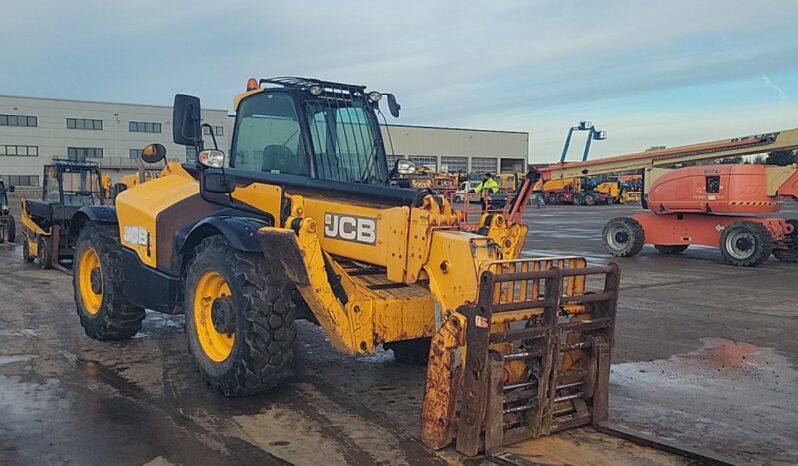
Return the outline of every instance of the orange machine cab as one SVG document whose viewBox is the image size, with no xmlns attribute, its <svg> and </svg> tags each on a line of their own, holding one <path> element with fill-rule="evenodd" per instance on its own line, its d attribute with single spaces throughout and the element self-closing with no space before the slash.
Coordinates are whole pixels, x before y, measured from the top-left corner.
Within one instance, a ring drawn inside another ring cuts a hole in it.
<svg viewBox="0 0 798 466">
<path fill-rule="evenodd" d="M 779 211 L 780 201 L 776 198 L 768 196 L 766 173 L 765 165 L 729 165 L 696 166 L 673 170 L 657 178 L 649 188 L 647 197 L 649 209 L 657 213 L 774 213 Z"/>
</svg>

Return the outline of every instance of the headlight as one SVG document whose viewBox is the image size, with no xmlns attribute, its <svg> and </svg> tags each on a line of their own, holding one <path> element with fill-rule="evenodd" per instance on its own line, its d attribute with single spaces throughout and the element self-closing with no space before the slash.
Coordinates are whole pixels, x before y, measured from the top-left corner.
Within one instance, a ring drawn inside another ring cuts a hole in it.
<svg viewBox="0 0 798 466">
<path fill-rule="evenodd" d="M 309 88 L 310 95 L 317 96 L 321 94 L 323 90 L 322 87 L 317 85 L 314 85 Z"/>
<path fill-rule="evenodd" d="M 376 91 L 373 91 L 368 94 L 368 99 L 373 102 L 378 102 L 382 99 L 382 95 L 381 93 Z"/>
<path fill-rule="evenodd" d="M 198 153 L 198 162 L 203 165 L 207 167 L 214 168 L 223 168 L 225 161 L 225 155 L 223 151 L 217 150 L 204 150 Z"/>
<path fill-rule="evenodd" d="M 398 174 L 407 175 L 412 174 L 416 172 L 416 167 L 415 163 L 409 160 L 405 159 L 399 159 L 396 166 Z"/>
</svg>

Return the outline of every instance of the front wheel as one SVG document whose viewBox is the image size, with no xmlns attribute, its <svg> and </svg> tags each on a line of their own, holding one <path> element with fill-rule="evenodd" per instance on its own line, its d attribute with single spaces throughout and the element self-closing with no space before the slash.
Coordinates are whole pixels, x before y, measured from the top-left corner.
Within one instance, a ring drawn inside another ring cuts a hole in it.
<svg viewBox="0 0 798 466">
<path fill-rule="evenodd" d="M 786 237 L 787 249 L 782 249 L 774 250 L 773 255 L 779 260 L 783 262 L 794 263 L 798 263 L 798 220 L 794 219 L 791 219 L 786 222 L 793 225 L 794 229 L 790 235 Z"/>
<path fill-rule="evenodd" d="M 24 233 L 23 236 L 22 253 L 24 261 L 27 263 L 31 263 L 34 261 L 35 257 L 30 254 L 30 242 L 27 232 Z"/>
<path fill-rule="evenodd" d="M 595 195 L 591 194 L 592 193 L 588 193 L 584 195 L 583 200 L 585 205 L 592 206 L 596 204 L 597 202 Z"/>
<path fill-rule="evenodd" d="M 604 241 L 605 249 L 612 255 L 616 257 L 628 257 L 636 255 L 643 247 L 645 243 L 645 233 L 639 222 L 632 218 L 626 217 L 620 217 L 610 220 L 605 226 L 602 235 Z"/>
<path fill-rule="evenodd" d="M 572 201 L 573 205 L 582 205 L 585 203 L 581 194 L 574 194 L 572 197 Z"/>
<path fill-rule="evenodd" d="M 40 268 L 44 269 L 48 269 L 52 268 L 52 242 L 49 237 L 42 237 L 38 239 L 37 251 L 38 250 L 37 258 Z"/>
<path fill-rule="evenodd" d="M 262 254 L 235 250 L 223 236 L 212 236 L 202 240 L 187 268 L 185 292 L 186 329 L 190 353 L 203 378 L 213 387 L 226 396 L 242 396 L 251 395 L 273 387 L 287 375 L 293 358 L 293 344 L 296 334 L 294 322 L 296 308 L 292 300 L 292 286 L 278 269 L 268 265 Z"/>
<path fill-rule="evenodd" d="M 719 245 L 721 254 L 728 263 L 735 266 L 750 267 L 759 265 L 766 261 L 772 253 L 773 245 L 773 238 L 766 228 L 762 224 L 755 222 L 738 222 L 728 225 L 722 232 Z"/>
<path fill-rule="evenodd" d="M 559 203 L 559 197 L 553 194 L 549 194 L 551 195 L 546 196 L 546 203 L 550 205 L 555 205 Z"/>
<path fill-rule="evenodd" d="M 122 293 L 121 286 L 123 279 L 121 264 L 121 247 L 118 241 L 118 231 L 116 226 L 101 226 L 90 222 L 80 231 L 76 244 L 73 262 L 73 289 L 80 322 L 87 336 L 100 341 L 128 339 L 140 330 L 146 312 L 143 308 L 132 305 Z"/>
</svg>

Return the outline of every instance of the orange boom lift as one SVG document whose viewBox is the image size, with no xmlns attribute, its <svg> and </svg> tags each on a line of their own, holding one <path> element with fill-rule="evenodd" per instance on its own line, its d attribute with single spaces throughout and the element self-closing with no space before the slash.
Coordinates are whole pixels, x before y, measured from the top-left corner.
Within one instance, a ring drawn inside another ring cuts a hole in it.
<svg viewBox="0 0 798 466">
<path fill-rule="evenodd" d="M 798 164 L 784 167 L 738 164 L 697 166 L 674 169 L 660 168 L 669 165 L 741 155 L 746 155 L 798 148 L 798 129 L 784 131 L 588 161 L 554 165 L 540 170 L 546 180 L 602 174 L 639 169 L 643 171 L 646 188 L 642 204 L 652 212 L 609 220 L 603 231 L 604 245 L 613 256 L 624 257 L 636 255 L 645 244 L 653 244 L 657 250 L 666 254 L 681 253 L 693 244 L 718 247 L 727 263 L 737 266 L 757 266 L 772 255 L 785 262 L 798 262 L 798 220 L 758 216 L 779 212 L 783 199 L 798 199 Z"/>
</svg>

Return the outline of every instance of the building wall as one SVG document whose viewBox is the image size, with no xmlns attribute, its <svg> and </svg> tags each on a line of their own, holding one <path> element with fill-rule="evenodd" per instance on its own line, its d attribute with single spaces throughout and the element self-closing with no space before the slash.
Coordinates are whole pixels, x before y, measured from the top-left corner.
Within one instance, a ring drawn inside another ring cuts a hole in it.
<svg viewBox="0 0 798 466">
<path fill-rule="evenodd" d="M 0 176 L 18 186 L 41 184 L 42 167 L 54 158 L 86 155 L 85 149 L 91 149 L 89 154 L 114 181 L 138 168 L 135 150 L 140 150 L 149 143 L 160 143 L 167 147 L 167 160 L 186 161 L 187 149 L 172 142 L 171 107 L 162 106 L 7 96 L 0 95 Z M 398 158 L 408 158 L 420 165 L 426 165 L 436 170 L 496 172 L 525 171 L 528 151 L 529 133 L 516 132 L 396 125 L 390 125 L 382 130 L 387 152 L 395 154 L 390 162 Z M 220 148 L 226 152 L 230 149 L 234 119 L 228 115 L 226 110 L 203 109 L 203 122 L 223 128 L 217 139 Z M 34 117 L 34 126 L 15 126 L 3 125 L 3 115 Z M 89 120 L 89 125 L 93 128 L 95 120 L 101 122 L 101 129 L 73 129 L 68 127 L 68 119 Z M 146 129 L 152 129 L 152 124 L 160 125 L 160 132 L 131 132 L 130 122 L 147 123 Z M 206 147 L 210 147 L 210 136 L 205 135 Z"/>
<path fill-rule="evenodd" d="M 387 152 L 395 154 L 393 158 L 408 158 L 418 164 L 427 166 L 435 170 L 462 171 L 470 172 L 479 171 L 505 172 L 514 171 L 525 171 L 526 167 L 529 143 L 529 132 L 498 131 L 418 126 L 389 125 L 390 139 L 387 131 L 383 127 L 383 136 Z"/>
<path fill-rule="evenodd" d="M 85 154 L 82 148 L 102 149 L 102 156 L 88 159 L 94 160 L 115 180 L 137 167 L 136 159 L 131 157 L 131 149 L 140 150 L 149 143 L 159 142 L 167 148 L 167 159 L 181 161 L 186 160 L 186 148 L 172 143 L 171 107 L 22 97 L 0 96 L 0 175 L 4 177 L 13 176 L 36 176 L 41 183 L 42 166 L 55 158 L 67 158 L 76 153 L 67 148 L 76 148 L 79 156 Z M 232 124 L 226 110 L 203 109 L 203 122 L 224 128 L 217 138 L 220 148 L 226 150 L 230 147 L 229 137 Z M 22 116 L 32 116 L 36 118 L 36 126 L 3 126 L 3 115 Z M 67 127 L 67 119 L 101 120 L 102 129 L 71 129 Z M 130 122 L 155 123 L 160 125 L 161 132 L 130 132 Z M 28 151 L 35 155 L 9 155 L 7 146 L 36 148 Z M 95 150 L 89 155 L 99 155 Z"/>
</svg>

